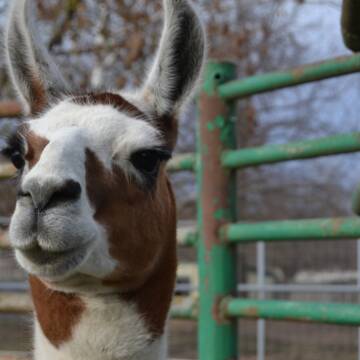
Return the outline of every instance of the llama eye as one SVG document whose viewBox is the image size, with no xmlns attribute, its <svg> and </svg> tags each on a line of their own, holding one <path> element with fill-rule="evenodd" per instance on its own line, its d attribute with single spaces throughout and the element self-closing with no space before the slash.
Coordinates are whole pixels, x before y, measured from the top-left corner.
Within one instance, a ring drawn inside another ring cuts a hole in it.
<svg viewBox="0 0 360 360">
<path fill-rule="evenodd" d="M 157 152 L 153 150 L 143 150 L 145 151 L 140 151 L 136 153 L 131 156 L 131 161 L 134 166 L 140 171 L 148 175 L 156 175 L 157 172 L 159 167 L 160 161 L 161 160 L 159 156 L 158 152 Z"/>
<path fill-rule="evenodd" d="M 10 157 L 10 159 L 13 165 L 19 170 L 23 168 L 25 164 L 25 161 L 23 157 L 19 152 L 14 152 Z"/>
<path fill-rule="evenodd" d="M 135 153 L 131 156 L 130 160 L 133 166 L 141 172 L 146 175 L 151 176 L 156 176 L 159 169 L 160 163 L 167 160 L 171 157 L 171 153 L 167 150 L 163 149 L 150 149 L 148 150 L 142 150 Z"/>
<path fill-rule="evenodd" d="M 16 168 L 20 170 L 24 167 L 25 163 L 24 156 L 25 151 L 25 147 L 23 139 L 19 132 L 16 132 L 7 137 L 7 147 L 3 148 L 0 153 L 8 159 Z"/>
</svg>

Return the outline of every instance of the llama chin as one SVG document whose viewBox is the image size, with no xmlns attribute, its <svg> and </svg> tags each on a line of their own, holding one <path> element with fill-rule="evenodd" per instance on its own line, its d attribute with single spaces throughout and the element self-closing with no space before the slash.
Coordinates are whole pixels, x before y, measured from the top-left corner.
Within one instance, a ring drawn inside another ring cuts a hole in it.
<svg viewBox="0 0 360 360">
<path fill-rule="evenodd" d="M 176 279 L 176 205 L 166 170 L 166 162 L 170 159 L 176 143 L 178 127 L 178 117 L 195 91 L 205 60 L 205 35 L 203 27 L 191 0 L 164 0 L 164 29 L 153 65 L 142 87 L 131 92 L 116 91 L 80 94 L 72 90 L 38 38 L 35 29 L 35 2 L 31 0 L 12 0 L 6 34 L 6 56 L 10 76 L 23 106 L 26 119 L 9 139 L 3 153 L 20 171 L 18 199 L 10 227 L 10 239 L 19 263 L 28 273 L 35 311 L 34 360 L 166 360 L 166 325 Z"/>
</svg>

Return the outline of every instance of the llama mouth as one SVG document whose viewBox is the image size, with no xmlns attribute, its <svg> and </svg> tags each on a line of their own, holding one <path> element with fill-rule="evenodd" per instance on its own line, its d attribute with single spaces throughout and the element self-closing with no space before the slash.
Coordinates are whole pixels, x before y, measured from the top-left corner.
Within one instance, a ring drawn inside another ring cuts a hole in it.
<svg viewBox="0 0 360 360">
<path fill-rule="evenodd" d="M 22 250 L 22 254 L 30 261 L 33 263 L 41 266 L 55 263 L 66 259 L 78 250 L 74 249 L 71 249 L 64 251 L 55 252 L 44 250 L 41 247 L 37 246 L 36 247 L 28 250 Z"/>
<path fill-rule="evenodd" d="M 44 250 L 38 247 L 28 250 L 17 250 L 16 255 L 21 265 L 30 273 L 40 277 L 49 279 L 66 277 L 71 275 L 85 260 L 89 252 L 87 246 L 82 246 L 82 247 L 70 249 L 65 251 L 57 252 L 52 252 Z"/>
</svg>

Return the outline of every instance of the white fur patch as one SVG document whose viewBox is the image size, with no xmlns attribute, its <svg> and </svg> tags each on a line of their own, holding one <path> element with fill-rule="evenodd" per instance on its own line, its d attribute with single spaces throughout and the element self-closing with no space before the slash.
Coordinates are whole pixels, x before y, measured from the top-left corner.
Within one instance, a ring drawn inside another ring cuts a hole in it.
<svg viewBox="0 0 360 360">
<path fill-rule="evenodd" d="M 157 129 L 145 120 L 138 119 L 125 115 L 114 108 L 110 105 L 82 105 L 74 103 L 70 101 L 63 101 L 52 109 L 39 119 L 30 122 L 30 128 L 37 134 L 46 138 L 51 141 L 61 137 L 64 143 L 65 139 L 61 134 L 68 128 L 78 128 L 86 139 L 84 144 L 94 152 L 109 170 L 114 160 L 124 163 L 134 151 L 146 148 L 161 146 L 163 142 Z M 78 139 L 77 146 L 81 145 Z M 64 146 L 67 144 L 61 145 L 59 141 L 59 146 Z"/>
<path fill-rule="evenodd" d="M 119 299 L 116 295 L 109 295 L 109 296 L 82 298 L 86 305 L 86 311 L 82 314 L 81 321 L 74 327 L 72 340 L 63 345 L 58 349 L 52 346 L 48 340 L 44 335 L 37 321 L 35 323 L 35 360 L 148 360 L 166 360 L 166 340 L 165 335 L 155 341 L 151 341 L 151 334 L 149 333 L 143 320 L 137 311 L 135 306 Z"/>
</svg>

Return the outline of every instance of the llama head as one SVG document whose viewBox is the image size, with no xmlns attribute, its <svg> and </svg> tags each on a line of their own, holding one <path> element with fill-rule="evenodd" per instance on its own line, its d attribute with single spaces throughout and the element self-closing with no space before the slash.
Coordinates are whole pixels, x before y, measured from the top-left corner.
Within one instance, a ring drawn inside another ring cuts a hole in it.
<svg viewBox="0 0 360 360">
<path fill-rule="evenodd" d="M 190 0 L 164 0 L 165 17 L 163 34 L 153 66 L 142 88 L 132 93 L 111 92 L 74 95 L 46 50 L 37 39 L 33 20 L 33 0 L 13 0 L 6 35 L 7 62 L 10 74 L 24 108 L 27 119 L 8 140 L 8 145 L 3 151 L 19 170 L 20 175 L 17 204 L 10 226 L 10 237 L 18 262 L 27 272 L 40 278 L 50 285 L 66 289 L 79 289 L 116 287 L 127 289 L 140 285 L 156 266 L 164 250 L 174 238 L 175 212 L 172 194 L 166 175 L 165 163 L 171 156 L 177 137 L 177 116 L 193 92 L 201 72 L 204 60 L 205 42 L 203 29 Z"/>
</svg>

